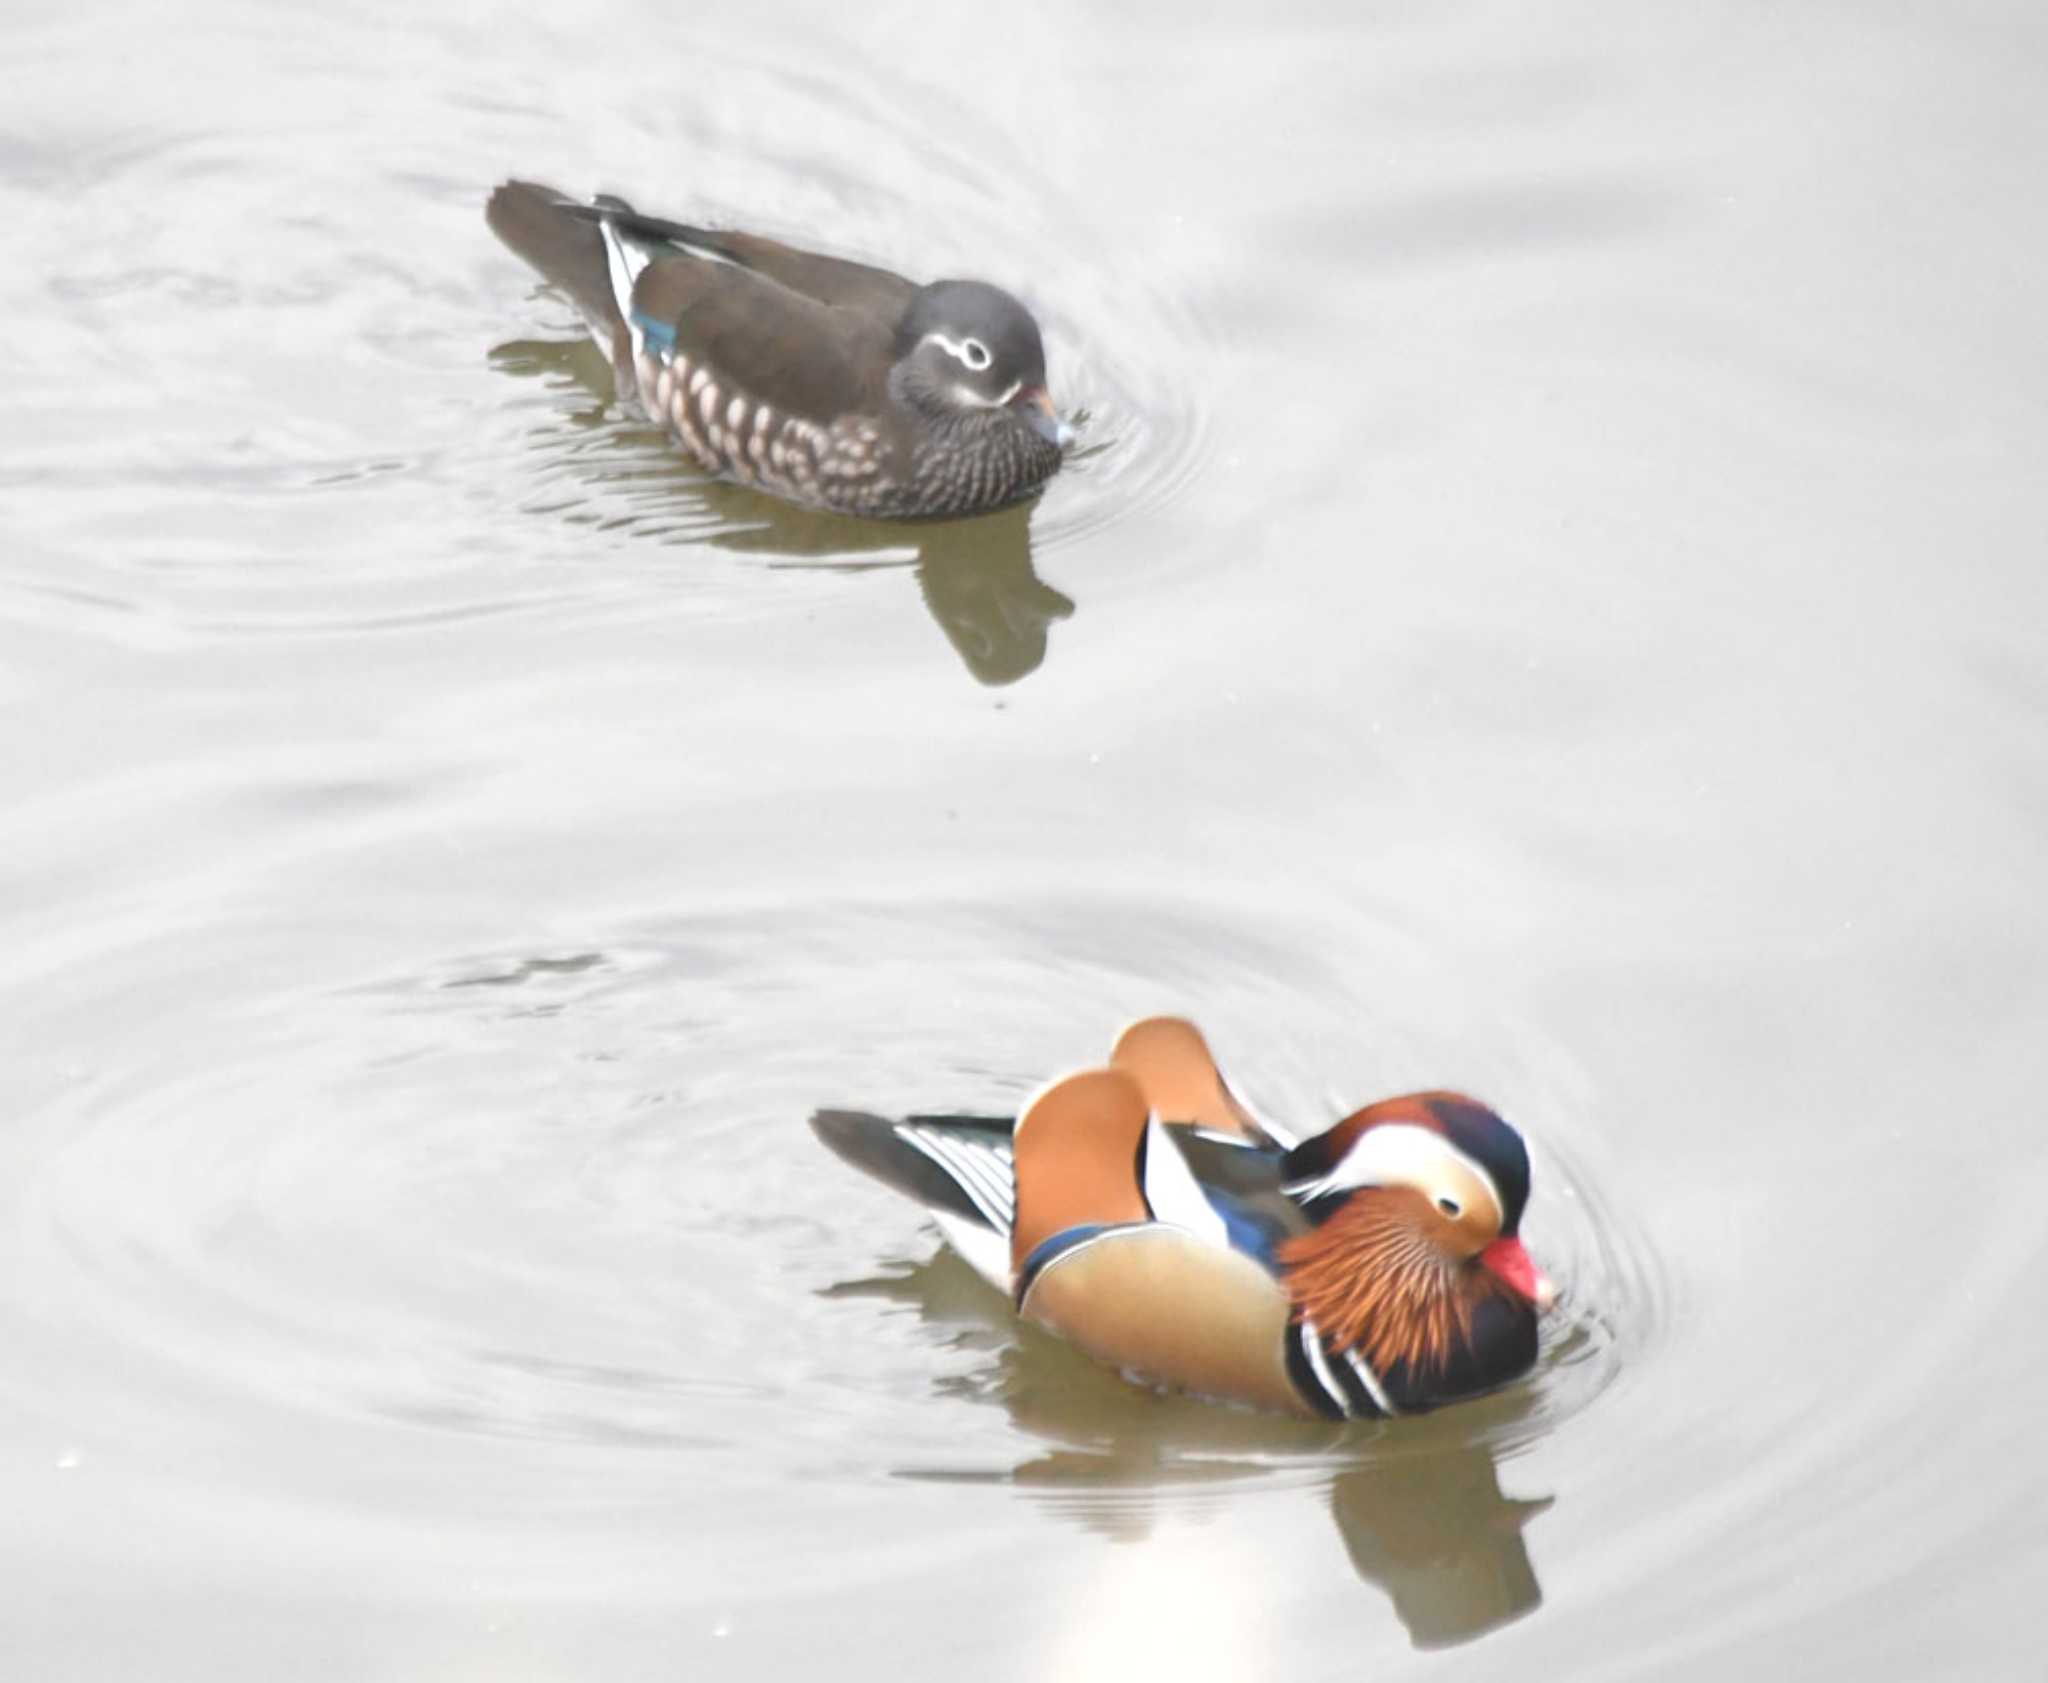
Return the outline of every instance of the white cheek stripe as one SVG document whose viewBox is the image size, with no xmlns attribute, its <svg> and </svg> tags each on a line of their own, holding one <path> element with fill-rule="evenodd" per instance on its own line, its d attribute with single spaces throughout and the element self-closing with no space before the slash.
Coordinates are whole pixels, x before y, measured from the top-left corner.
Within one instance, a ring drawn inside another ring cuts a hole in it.
<svg viewBox="0 0 2048 1683">
<path fill-rule="evenodd" d="M 1292 1184 L 1285 1189 L 1297 1196 L 1308 1197 L 1371 1186 L 1406 1185 L 1434 1196 L 1437 1182 L 1447 1162 L 1457 1164 L 1473 1176 L 1493 1202 L 1495 1227 L 1504 1219 L 1505 1207 L 1497 1185 L 1484 1167 L 1441 1134 L 1416 1124 L 1388 1123 L 1367 1129 L 1327 1175 L 1311 1181 Z"/>
<path fill-rule="evenodd" d="M 1007 406 L 1022 388 L 1022 381 L 1014 382 L 1005 392 L 994 398 L 985 398 L 963 384 L 955 384 L 951 389 L 954 400 L 962 407 L 998 408 Z"/>
</svg>

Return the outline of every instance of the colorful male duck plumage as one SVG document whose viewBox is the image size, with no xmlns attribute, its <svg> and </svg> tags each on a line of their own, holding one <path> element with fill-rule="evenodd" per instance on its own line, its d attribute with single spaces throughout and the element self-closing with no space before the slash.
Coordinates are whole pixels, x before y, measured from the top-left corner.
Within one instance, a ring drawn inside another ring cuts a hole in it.
<svg viewBox="0 0 2048 1683">
<path fill-rule="evenodd" d="M 883 269 L 799 249 L 753 234 L 700 227 L 642 214 L 615 196 L 582 203 L 535 183 L 507 182 L 489 200 L 486 219 L 502 241 L 572 299 L 626 391 L 707 471 L 813 508 L 883 519 L 981 513 L 1028 496 L 1060 467 L 1069 433 L 1051 405 L 1040 328 L 1019 300 L 984 281 L 942 280 L 923 286 Z"/>
<path fill-rule="evenodd" d="M 1537 1355 L 1537 1318 L 1555 1295 L 1517 1236 L 1531 1177 L 1522 1137 L 1490 1109 L 1458 1093 L 1426 1092 L 1375 1102 L 1298 1145 L 1252 1114 L 1223 1079 L 1198 1029 L 1180 1018 L 1150 1018 L 1124 1031 L 1106 1067 L 1074 1073 L 1042 1090 L 1016 1119 L 819 1112 L 812 1124 L 840 1156 L 925 1205 L 952 1244 L 1019 1309 L 1121 1371 L 1216 1398 L 1331 1419 L 1414 1413 L 1495 1388 L 1529 1371 Z"/>
</svg>

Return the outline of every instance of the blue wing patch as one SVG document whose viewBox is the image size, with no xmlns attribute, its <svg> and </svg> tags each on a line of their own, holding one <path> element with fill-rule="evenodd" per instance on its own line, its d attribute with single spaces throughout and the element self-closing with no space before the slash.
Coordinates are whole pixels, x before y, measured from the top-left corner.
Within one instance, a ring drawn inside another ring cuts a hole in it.
<svg viewBox="0 0 2048 1683">
<path fill-rule="evenodd" d="M 636 309 L 632 313 L 632 321 L 640 330 L 648 347 L 664 359 L 671 357 L 676 349 L 676 328 L 674 324 L 662 322 Z"/>
</svg>

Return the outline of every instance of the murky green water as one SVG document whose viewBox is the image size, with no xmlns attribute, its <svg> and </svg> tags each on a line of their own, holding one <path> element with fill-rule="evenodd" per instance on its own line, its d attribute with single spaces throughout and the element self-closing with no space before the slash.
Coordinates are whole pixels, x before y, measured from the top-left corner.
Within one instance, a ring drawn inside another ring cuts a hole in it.
<svg viewBox="0 0 2048 1683">
<path fill-rule="evenodd" d="M 1329 7 L 1277 24 L 1262 11 L 606 8 L 588 15 L 27 4 L 0 20 L 0 301 L 12 326 L 0 399 L 0 1350 L 0 1655 L 20 1678 L 1325 1677 L 2034 1677 L 2040 1665 L 2048 1325 L 2038 1307 L 2048 1006 L 2048 588 L 2042 581 L 2044 31 L 2031 9 Z M 1468 1086 L 1520 1121 L 1539 1155 L 1528 1237 L 1568 1293 L 1536 1377 L 1485 1403 L 1380 1430 L 1330 1431 L 1141 1394 L 1004 1315 L 901 1205 L 814 1146 L 814 1106 L 1002 1106 L 1156 1009 L 1197 1014 L 1251 1093 L 1297 1116 L 1422 1083 Z M 830 522 L 701 482 L 617 408 L 570 315 L 486 235 L 482 195 L 510 172 L 1015 288 L 1035 304 L 1082 452 L 1035 508 L 914 530 Z"/>
</svg>

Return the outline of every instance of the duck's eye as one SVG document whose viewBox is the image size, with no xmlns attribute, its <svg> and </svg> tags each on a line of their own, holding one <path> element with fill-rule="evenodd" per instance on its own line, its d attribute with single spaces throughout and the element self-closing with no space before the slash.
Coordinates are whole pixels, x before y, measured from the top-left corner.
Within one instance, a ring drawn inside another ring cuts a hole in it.
<svg viewBox="0 0 2048 1683">
<path fill-rule="evenodd" d="M 979 339 L 969 338 L 962 342 L 959 348 L 960 358 L 969 370 L 977 372 L 984 371 L 991 365 L 992 357 L 987 347 Z"/>
<path fill-rule="evenodd" d="M 1462 1216 L 1462 1207 L 1458 1200 L 1448 1195 L 1438 1195 L 1435 1200 L 1437 1208 L 1448 1218 L 1455 1220 Z"/>
</svg>

